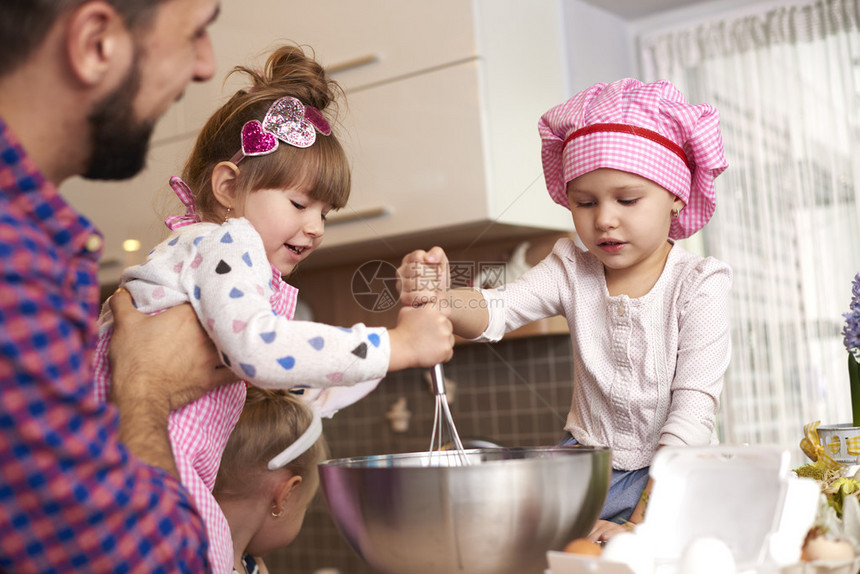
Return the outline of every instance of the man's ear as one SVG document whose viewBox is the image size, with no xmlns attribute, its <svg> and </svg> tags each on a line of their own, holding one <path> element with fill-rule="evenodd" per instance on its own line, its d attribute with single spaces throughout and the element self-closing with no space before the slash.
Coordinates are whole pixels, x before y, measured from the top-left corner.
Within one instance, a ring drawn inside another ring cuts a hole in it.
<svg viewBox="0 0 860 574">
<path fill-rule="evenodd" d="M 239 173 L 239 169 L 234 163 L 227 161 L 222 161 L 213 168 L 211 179 L 212 190 L 215 197 L 219 204 L 225 208 L 234 208 L 237 201 L 236 196 L 236 181 Z"/>
<path fill-rule="evenodd" d="M 133 39 L 122 18 L 110 4 L 102 1 L 82 3 L 78 8 L 71 11 L 66 29 L 65 45 L 71 70 L 78 81 L 88 86 L 96 86 L 112 76 L 124 77 L 131 65 L 134 47 Z"/>
</svg>

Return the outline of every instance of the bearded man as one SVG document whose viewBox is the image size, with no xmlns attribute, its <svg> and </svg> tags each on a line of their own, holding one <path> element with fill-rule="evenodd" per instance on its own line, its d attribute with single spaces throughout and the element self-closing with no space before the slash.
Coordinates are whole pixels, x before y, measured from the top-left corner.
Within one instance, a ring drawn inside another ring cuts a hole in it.
<svg viewBox="0 0 860 574">
<path fill-rule="evenodd" d="M 103 244 L 100 233 L 58 193 L 57 186 L 74 174 L 96 179 L 126 179 L 142 170 L 154 124 L 192 81 L 208 81 L 216 70 L 208 28 L 219 12 L 218 0 L 1 0 L 0 9 L 0 349 L 0 572 L 208 572 L 206 532 L 189 496 L 180 485 L 167 434 L 168 413 L 233 377 L 226 368 L 217 371 L 219 356 L 187 305 L 151 318 L 138 313 L 125 292 L 111 298 L 118 326 L 112 342 L 113 392 L 111 405 L 98 405 L 93 395 L 91 361 L 100 299 L 96 271 Z"/>
</svg>

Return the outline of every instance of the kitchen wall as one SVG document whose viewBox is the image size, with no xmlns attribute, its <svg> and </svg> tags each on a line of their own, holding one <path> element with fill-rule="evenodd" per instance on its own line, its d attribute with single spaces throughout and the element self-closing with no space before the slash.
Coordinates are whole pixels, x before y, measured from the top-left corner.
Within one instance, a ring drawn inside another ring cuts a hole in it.
<svg viewBox="0 0 860 574">
<path fill-rule="evenodd" d="M 490 440 L 504 446 L 554 445 L 563 435 L 562 429 L 571 398 L 572 359 L 568 335 L 558 334 L 503 341 L 493 345 L 475 343 L 456 346 L 453 360 L 445 365 L 445 376 L 457 384 L 451 405 L 453 419 L 462 438 Z M 334 458 L 428 450 L 436 400 L 431 392 L 423 369 L 411 369 L 390 375 L 365 399 L 324 421 L 324 431 Z M 318 496 L 311 506 L 298 538 L 285 549 L 271 554 L 266 561 L 272 573 L 311 574 L 321 568 L 335 568 L 342 574 L 368 574 L 372 573 L 343 541 L 332 522 L 323 500 Z M 412 415 L 408 432 L 393 433 L 385 416 L 388 408 L 403 396 Z"/>
</svg>

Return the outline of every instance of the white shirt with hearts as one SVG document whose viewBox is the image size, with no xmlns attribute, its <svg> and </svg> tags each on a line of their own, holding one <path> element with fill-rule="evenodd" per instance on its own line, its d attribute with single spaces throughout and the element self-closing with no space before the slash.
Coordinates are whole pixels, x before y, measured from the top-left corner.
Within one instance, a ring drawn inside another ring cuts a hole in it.
<svg viewBox="0 0 860 574">
<path fill-rule="evenodd" d="M 234 217 L 223 224 L 199 223 L 179 227 L 149 254 L 146 263 L 126 269 L 121 280 L 140 311 L 152 314 L 182 303 L 190 303 L 228 365 L 239 378 L 267 388 L 306 389 L 302 397 L 327 417 L 372 392 L 388 369 L 390 347 L 387 330 L 358 324 L 348 329 L 317 323 L 291 320 L 295 305 L 295 294 L 267 260 L 261 238 L 247 220 Z M 211 493 L 223 449 L 244 405 L 245 383 L 239 382 L 218 388 L 170 415 L 168 430 L 181 480 L 193 497 L 205 523 L 210 544 L 209 557 L 214 573 L 232 571 L 233 555 L 229 525 Z M 96 397 L 104 403 L 108 398 L 110 376 L 108 350 L 113 322 L 107 305 L 102 313 L 94 368 Z M 166 333 L 165 344 L 173 343 Z"/>
<path fill-rule="evenodd" d="M 139 311 L 151 313 L 185 303 L 190 303 L 221 353 L 224 361 L 239 377 L 259 386 L 273 388 L 316 387 L 347 385 L 382 377 L 387 373 L 390 351 L 387 329 L 369 328 L 360 323 L 347 328 L 305 321 L 292 321 L 273 312 L 270 301 L 272 293 L 272 272 L 261 238 L 245 218 L 232 218 L 223 224 L 201 223 L 180 227 L 150 253 L 145 263 L 129 268 L 123 273 L 122 282 L 132 296 Z M 107 321 L 103 315 L 100 334 Z"/>
</svg>

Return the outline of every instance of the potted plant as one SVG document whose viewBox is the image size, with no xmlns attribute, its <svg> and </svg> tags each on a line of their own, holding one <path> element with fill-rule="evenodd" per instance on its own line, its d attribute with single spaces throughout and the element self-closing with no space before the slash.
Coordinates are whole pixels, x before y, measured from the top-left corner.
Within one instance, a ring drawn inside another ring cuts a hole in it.
<svg viewBox="0 0 860 574">
<path fill-rule="evenodd" d="M 808 465 L 805 470 L 823 475 L 814 477 L 821 479 L 827 471 L 839 470 L 838 474 L 847 474 L 843 466 L 857 465 L 860 461 L 860 395 L 860 365 L 857 360 L 860 353 L 860 273 L 857 273 L 852 283 L 852 294 L 849 312 L 843 314 L 845 321 L 842 331 L 844 345 L 846 349 L 852 411 L 852 423 L 820 425 L 818 421 L 805 425 L 803 438 L 800 445 L 805 454 L 813 461 L 813 465 Z"/>
<path fill-rule="evenodd" d="M 833 561 L 820 562 L 821 568 L 816 565 L 836 548 L 845 553 L 844 558 L 839 567 L 850 565 L 845 571 L 856 572 L 860 569 L 860 502 L 860 472 L 857 472 L 860 454 L 860 367 L 856 358 L 860 352 L 860 272 L 852 281 L 852 295 L 849 313 L 843 314 L 845 324 L 842 330 L 843 340 L 846 351 L 852 410 L 852 423 L 820 425 L 818 421 L 804 426 L 804 436 L 800 445 L 803 451 L 813 462 L 795 469 L 796 475 L 817 479 L 821 487 L 821 502 L 814 523 L 804 542 L 802 560 L 812 562 L 814 569 L 791 570 L 794 572 L 830 572 L 834 570 L 821 570 L 827 566 L 834 566 Z M 845 551 L 846 544 L 851 551 Z"/>
<path fill-rule="evenodd" d="M 818 449 L 819 459 L 822 451 L 832 457 L 835 462 L 845 465 L 856 465 L 860 456 L 860 367 L 857 357 L 860 352 L 860 273 L 857 273 L 852 283 L 852 295 L 849 312 L 844 314 L 845 322 L 842 332 L 844 345 L 847 353 L 847 364 L 849 377 L 852 414 L 852 423 L 821 425 L 816 428 L 820 445 Z"/>
</svg>

